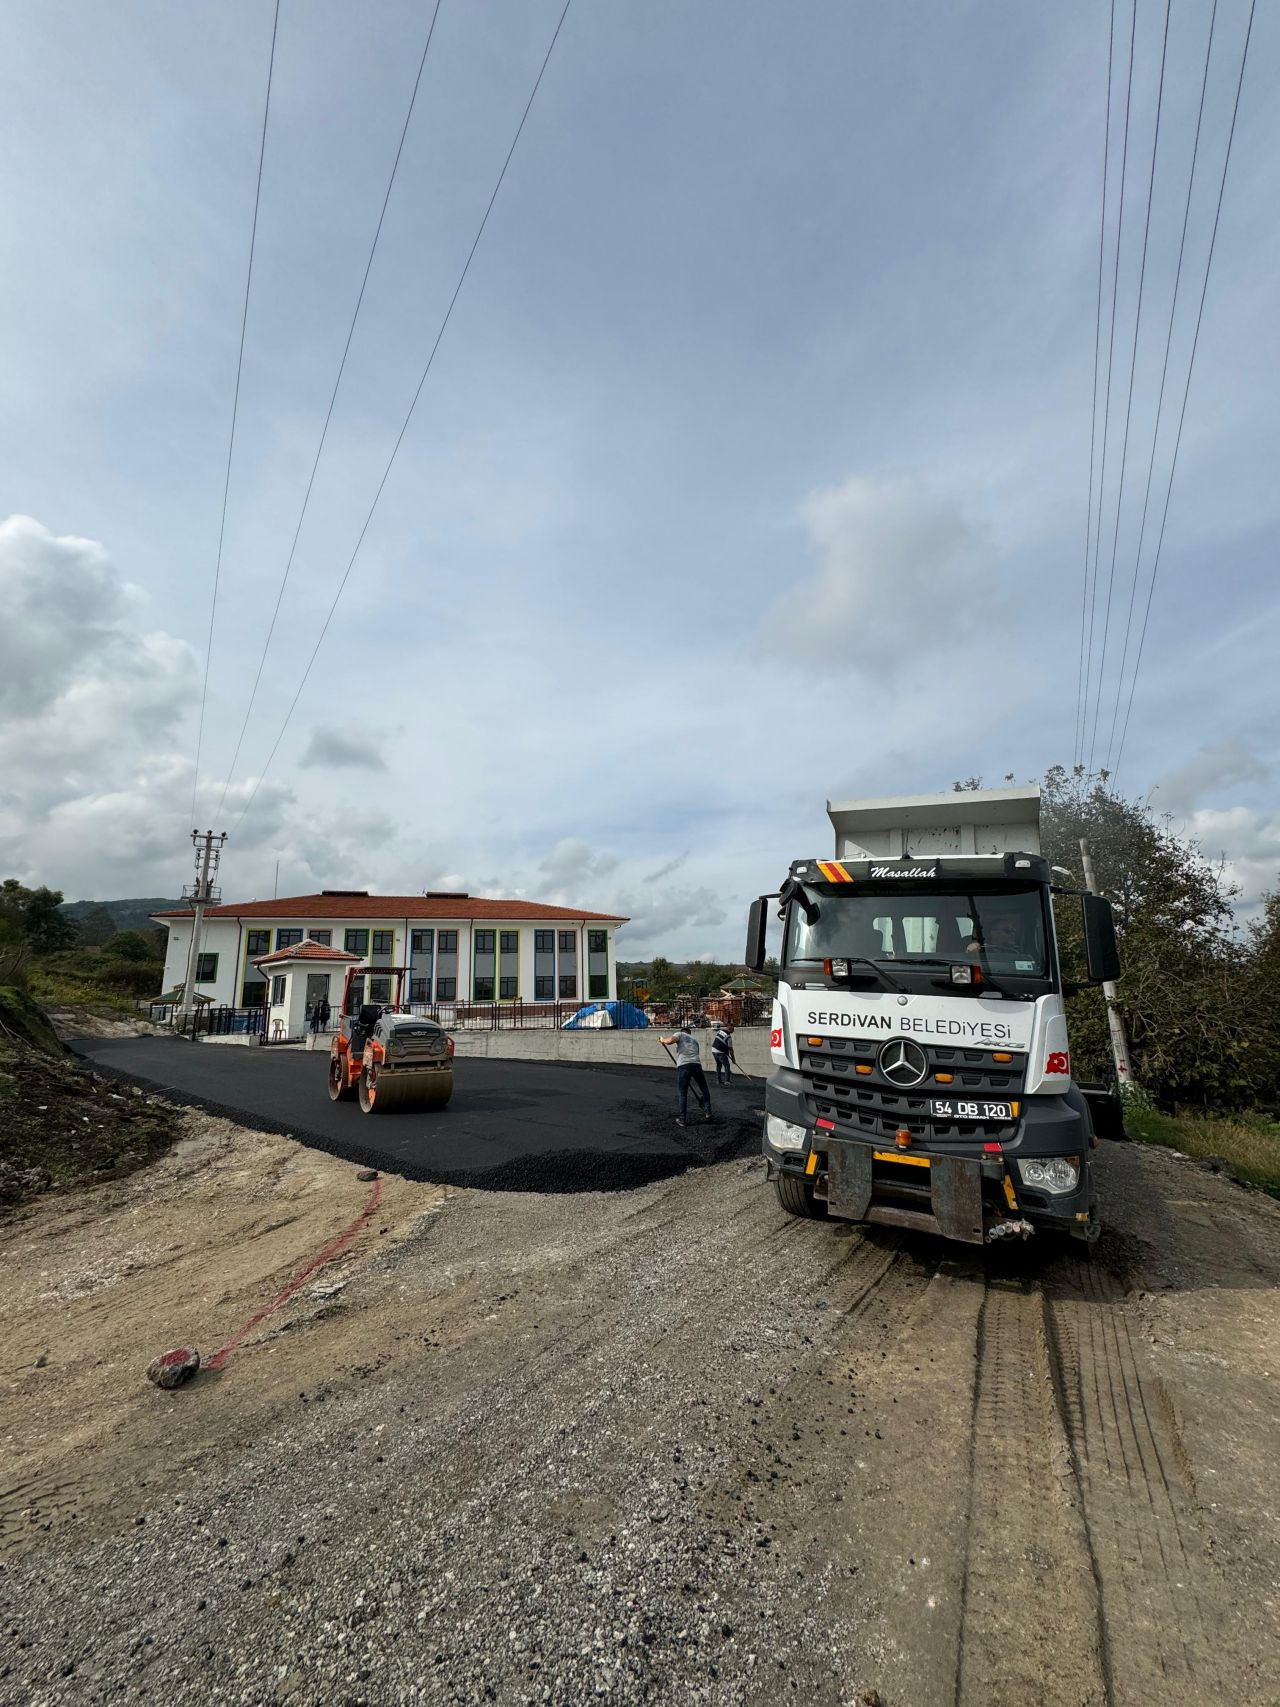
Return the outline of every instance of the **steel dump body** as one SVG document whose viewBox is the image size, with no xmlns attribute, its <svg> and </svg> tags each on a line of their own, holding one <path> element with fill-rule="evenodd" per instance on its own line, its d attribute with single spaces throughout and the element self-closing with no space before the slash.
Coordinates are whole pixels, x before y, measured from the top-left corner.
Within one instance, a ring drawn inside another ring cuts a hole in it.
<svg viewBox="0 0 1280 1707">
<path fill-rule="evenodd" d="M 780 895 L 785 939 L 771 1040 L 774 1070 L 767 1083 L 764 1155 L 784 1203 L 791 1211 L 907 1226 L 976 1244 L 1052 1227 L 1088 1239 L 1098 1232 L 1090 1159 L 1094 1135 L 1086 1101 L 1072 1082 L 1048 868 L 1040 854 L 1038 790 L 1012 789 L 829 804 L 837 857 L 795 861 Z"/>
</svg>

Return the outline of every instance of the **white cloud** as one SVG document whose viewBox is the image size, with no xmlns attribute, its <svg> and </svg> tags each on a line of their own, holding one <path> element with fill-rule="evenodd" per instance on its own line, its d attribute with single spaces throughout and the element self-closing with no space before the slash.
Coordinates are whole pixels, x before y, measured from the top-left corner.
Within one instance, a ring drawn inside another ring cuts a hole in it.
<svg viewBox="0 0 1280 1707">
<path fill-rule="evenodd" d="M 1003 599 L 981 550 L 983 540 L 955 501 L 932 495 L 914 480 L 890 475 L 855 475 L 836 486 L 812 492 L 800 510 L 818 566 L 780 599 L 756 636 L 759 652 L 807 669 L 825 672 L 857 670 L 884 678 L 945 650 L 958 658 L 963 643 L 1003 620 Z"/>
<path fill-rule="evenodd" d="M 1151 792 L 1151 803 L 1156 812 L 1191 813 L 1208 793 L 1219 793 L 1241 783 L 1266 781 L 1270 773 L 1268 766 L 1239 738 L 1215 745 L 1203 747 L 1187 761 L 1161 777 Z"/>
<path fill-rule="evenodd" d="M 544 899 L 566 905 L 595 906 L 589 899 L 591 893 L 598 892 L 602 881 L 616 870 L 619 861 L 613 855 L 592 850 L 586 842 L 575 838 L 566 838 L 557 842 L 539 863 Z"/>
<path fill-rule="evenodd" d="M 56 536 L 31 517 L 12 516 L 0 524 L 0 766 L 12 794 L 41 808 L 74 796 L 87 781 L 99 784 L 121 757 L 162 744 L 183 712 L 196 680 L 197 664 L 191 647 L 167 634 L 137 632 L 144 597 L 117 574 L 99 543 L 71 536 Z"/>
<path fill-rule="evenodd" d="M 1189 814 L 1184 825 L 1178 824 L 1174 827 L 1198 842 L 1206 858 L 1213 862 L 1224 860 L 1231 878 L 1239 885 L 1241 893 L 1236 904 L 1237 917 L 1246 917 L 1259 906 L 1263 892 L 1280 890 L 1280 813 L 1241 805 L 1228 808 L 1200 808 Z"/>
<path fill-rule="evenodd" d="M 321 725 L 313 730 L 305 750 L 297 762 L 300 768 L 356 768 L 371 771 L 386 771 L 386 762 L 378 749 L 376 733 L 361 738 L 332 725 Z"/>
</svg>

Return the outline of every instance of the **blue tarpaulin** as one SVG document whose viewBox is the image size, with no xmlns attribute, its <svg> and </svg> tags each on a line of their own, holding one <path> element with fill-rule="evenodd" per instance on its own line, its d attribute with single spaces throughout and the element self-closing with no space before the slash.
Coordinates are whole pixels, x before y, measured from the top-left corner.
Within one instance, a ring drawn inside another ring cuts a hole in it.
<svg viewBox="0 0 1280 1707">
<path fill-rule="evenodd" d="M 630 1003 L 621 1000 L 598 1001 L 583 1007 L 563 1024 L 562 1029 L 633 1029 L 648 1028 L 649 1022 L 644 1012 Z"/>
</svg>

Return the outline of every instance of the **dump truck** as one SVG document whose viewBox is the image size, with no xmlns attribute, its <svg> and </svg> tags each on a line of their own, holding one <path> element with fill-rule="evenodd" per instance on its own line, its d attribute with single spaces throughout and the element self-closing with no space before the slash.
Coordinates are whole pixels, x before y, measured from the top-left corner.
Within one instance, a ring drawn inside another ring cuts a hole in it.
<svg viewBox="0 0 1280 1707">
<path fill-rule="evenodd" d="M 384 1113 L 394 1109 L 441 1109 L 449 1103 L 453 1090 L 454 1040 L 433 1020 L 407 1012 L 401 1001 L 407 968 L 364 964 L 347 969 L 338 1029 L 332 1038 L 328 1067 L 328 1092 L 331 1101 L 357 1100 L 366 1114 Z"/>
<path fill-rule="evenodd" d="M 1088 1099 L 1073 1079 L 1064 998 L 1078 988 L 1120 976 L 1113 921 L 1107 900 L 1070 886 L 1040 853 L 1038 788 L 1022 788 L 828 802 L 835 857 L 794 860 L 778 893 L 758 897 L 749 913 L 747 964 L 763 967 L 770 914 L 775 905 L 783 926 L 779 984 L 773 1008 L 763 1150 L 782 1208 L 799 1217 L 831 1217 L 918 1229 L 977 1244 L 1053 1230 L 1090 1242 L 1101 1230 L 1090 1155 L 1097 1139 Z M 1083 965 L 1076 980 L 1063 978 L 1053 902 L 1078 908 Z"/>
</svg>

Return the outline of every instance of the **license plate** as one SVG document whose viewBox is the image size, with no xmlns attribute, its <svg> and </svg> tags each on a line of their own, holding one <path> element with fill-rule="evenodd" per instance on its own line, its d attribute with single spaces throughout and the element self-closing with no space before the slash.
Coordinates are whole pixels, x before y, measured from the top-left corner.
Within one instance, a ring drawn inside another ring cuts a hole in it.
<svg viewBox="0 0 1280 1707">
<path fill-rule="evenodd" d="M 1010 1122 L 1018 1117 L 1018 1102 L 959 1099 L 933 1099 L 930 1103 L 930 1114 L 934 1119 L 952 1121 L 963 1121 Z"/>
</svg>

